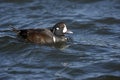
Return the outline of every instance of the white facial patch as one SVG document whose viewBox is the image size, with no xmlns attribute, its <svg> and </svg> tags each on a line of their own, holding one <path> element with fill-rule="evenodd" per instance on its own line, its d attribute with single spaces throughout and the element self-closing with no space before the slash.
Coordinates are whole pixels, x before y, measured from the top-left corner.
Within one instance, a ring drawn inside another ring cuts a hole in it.
<svg viewBox="0 0 120 80">
<path fill-rule="evenodd" d="M 65 24 L 64 23 L 63 33 L 66 33 L 67 32 L 67 28 Z"/>
</svg>

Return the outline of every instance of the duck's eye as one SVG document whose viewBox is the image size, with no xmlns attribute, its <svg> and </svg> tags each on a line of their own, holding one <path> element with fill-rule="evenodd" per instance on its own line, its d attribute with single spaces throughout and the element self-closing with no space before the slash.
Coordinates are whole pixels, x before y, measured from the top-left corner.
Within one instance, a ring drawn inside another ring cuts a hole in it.
<svg viewBox="0 0 120 80">
<path fill-rule="evenodd" d="M 56 29 L 57 30 L 59 30 L 58 26 Z"/>
</svg>

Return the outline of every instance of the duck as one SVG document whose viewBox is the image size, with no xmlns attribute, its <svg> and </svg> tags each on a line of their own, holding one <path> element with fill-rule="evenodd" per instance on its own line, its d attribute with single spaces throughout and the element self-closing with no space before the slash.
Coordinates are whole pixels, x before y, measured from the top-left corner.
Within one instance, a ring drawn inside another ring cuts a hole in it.
<svg viewBox="0 0 120 80">
<path fill-rule="evenodd" d="M 48 28 L 44 28 L 30 29 L 20 29 L 20 30 L 13 27 L 12 28 L 13 31 L 16 32 L 17 35 L 26 41 L 29 42 L 40 44 L 49 44 L 61 42 L 67 42 L 68 40 L 68 38 L 64 35 L 68 33 L 72 34 L 73 32 L 71 30 L 67 29 L 67 27 L 65 23 L 63 22 L 59 22 L 57 23 L 52 27 Z"/>
</svg>

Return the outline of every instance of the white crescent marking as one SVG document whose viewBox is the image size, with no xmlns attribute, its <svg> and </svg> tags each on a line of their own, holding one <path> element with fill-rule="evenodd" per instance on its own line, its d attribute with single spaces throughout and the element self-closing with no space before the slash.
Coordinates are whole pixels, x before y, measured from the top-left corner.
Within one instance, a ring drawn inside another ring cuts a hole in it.
<svg viewBox="0 0 120 80">
<path fill-rule="evenodd" d="M 64 23 L 63 33 L 66 33 L 67 32 L 67 28 L 65 24 Z"/>
</svg>

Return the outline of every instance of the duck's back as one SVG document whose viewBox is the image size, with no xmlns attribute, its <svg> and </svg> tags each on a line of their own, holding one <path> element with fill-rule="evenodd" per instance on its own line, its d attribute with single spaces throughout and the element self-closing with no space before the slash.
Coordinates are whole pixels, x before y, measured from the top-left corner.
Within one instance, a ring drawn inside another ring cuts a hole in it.
<svg viewBox="0 0 120 80">
<path fill-rule="evenodd" d="M 47 43 L 53 43 L 53 34 L 50 30 L 46 29 L 23 29 L 25 30 L 20 30 L 18 35 L 22 37 L 24 39 L 31 42 L 36 43 L 44 44 Z"/>
</svg>

